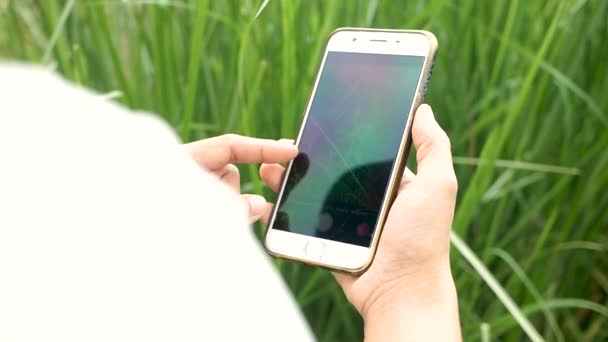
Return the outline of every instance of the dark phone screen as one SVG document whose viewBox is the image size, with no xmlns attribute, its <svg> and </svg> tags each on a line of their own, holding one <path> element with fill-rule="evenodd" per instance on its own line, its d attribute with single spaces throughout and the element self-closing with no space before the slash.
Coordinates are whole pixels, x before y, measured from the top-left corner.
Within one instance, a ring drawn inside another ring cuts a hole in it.
<svg viewBox="0 0 608 342">
<path fill-rule="evenodd" d="M 370 245 L 371 239 L 387 189 L 390 176 L 398 151 L 424 62 L 424 56 L 391 55 L 329 51 L 327 56 L 303 131 L 299 146 L 300 153 L 293 162 L 272 228 L 366 247 Z"/>
</svg>

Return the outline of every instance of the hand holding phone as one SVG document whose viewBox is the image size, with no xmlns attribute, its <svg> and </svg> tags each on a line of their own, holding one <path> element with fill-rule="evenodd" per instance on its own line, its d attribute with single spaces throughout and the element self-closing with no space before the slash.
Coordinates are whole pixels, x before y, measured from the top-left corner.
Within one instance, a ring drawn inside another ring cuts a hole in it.
<svg viewBox="0 0 608 342">
<path fill-rule="evenodd" d="M 366 272 L 359 276 L 333 273 L 350 301 L 364 317 L 366 340 L 415 340 L 446 341 L 459 340 L 460 333 L 456 292 L 450 269 L 449 250 L 449 234 L 452 224 L 457 188 L 457 183 L 452 162 L 449 138 L 437 123 L 429 106 L 421 105 L 416 112 L 412 132 L 418 165 L 417 175 L 406 169 L 400 185 L 398 194 L 389 211 L 374 261 Z M 274 192 L 279 190 L 285 168 L 277 164 L 263 164 L 259 174 Z"/>
<path fill-rule="evenodd" d="M 372 263 L 389 209 L 396 196 L 407 159 L 411 138 L 410 134 L 415 110 L 423 100 L 437 48 L 436 38 L 427 31 L 395 31 L 360 29 L 341 29 L 330 36 L 296 144 L 300 154 L 288 165 L 285 178 L 280 187 L 277 204 L 271 216 L 264 241 L 267 251 L 274 256 L 290 259 L 347 273 L 362 274 Z"/>
</svg>

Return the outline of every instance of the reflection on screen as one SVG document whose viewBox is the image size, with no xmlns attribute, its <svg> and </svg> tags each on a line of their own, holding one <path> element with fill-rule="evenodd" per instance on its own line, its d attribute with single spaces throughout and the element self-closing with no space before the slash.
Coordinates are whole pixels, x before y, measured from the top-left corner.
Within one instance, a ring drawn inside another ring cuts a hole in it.
<svg viewBox="0 0 608 342">
<path fill-rule="evenodd" d="M 300 153 L 293 163 L 279 207 L 273 228 L 316 237 L 368 247 L 375 227 L 412 102 L 425 57 L 339 52 L 328 52 L 323 71 L 308 116 L 299 145 Z"/>
</svg>

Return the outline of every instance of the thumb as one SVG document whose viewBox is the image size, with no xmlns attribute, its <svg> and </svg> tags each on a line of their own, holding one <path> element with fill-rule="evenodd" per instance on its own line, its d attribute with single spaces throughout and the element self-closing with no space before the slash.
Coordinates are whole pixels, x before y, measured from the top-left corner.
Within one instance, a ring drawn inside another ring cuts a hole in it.
<svg viewBox="0 0 608 342">
<path fill-rule="evenodd" d="M 416 150 L 418 166 L 417 177 L 429 182 L 436 183 L 454 185 L 456 184 L 456 179 L 452 161 L 452 157 L 450 141 L 447 135 L 439 125 L 435 119 L 434 115 L 430 106 L 423 104 L 417 109 L 412 130 L 413 142 Z"/>
<path fill-rule="evenodd" d="M 267 208 L 267 202 L 264 197 L 257 195 L 240 195 L 245 200 L 246 204 L 246 208 L 248 208 L 249 222 L 252 223 L 256 221 L 262 217 L 265 212 Z"/>
</svg>

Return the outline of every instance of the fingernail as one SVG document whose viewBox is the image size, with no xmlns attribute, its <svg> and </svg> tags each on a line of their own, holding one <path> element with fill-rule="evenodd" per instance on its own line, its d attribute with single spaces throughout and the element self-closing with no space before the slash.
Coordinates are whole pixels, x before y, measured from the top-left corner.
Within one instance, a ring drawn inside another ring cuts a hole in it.
<svg viewBox="0 0 608 342">
<path fill-rule="evenodd" d="M 261 196 L 256 195 L 252 195 L 247 198 L 250 206 L 250 215 L 254 217 L 258 216 L 262 214 L 265 208 L 266 204 L 266 200 Z"/>
<path fill-rule="evenodd" d="M 278 140 L 279 144 L 280 143 L 294 152 L 294 153 L 298 151 L 298 149 L 293 140 L 285 139 Z"/>
<path fill-rule="evenodd" d="M 434 117 L 434 114 L 432 109 L 430 105 L 426 104 L 422 104 L 419 108 L 421 110 L 426 111 L 430 113 L 430 115 Z"/>
</svg>

